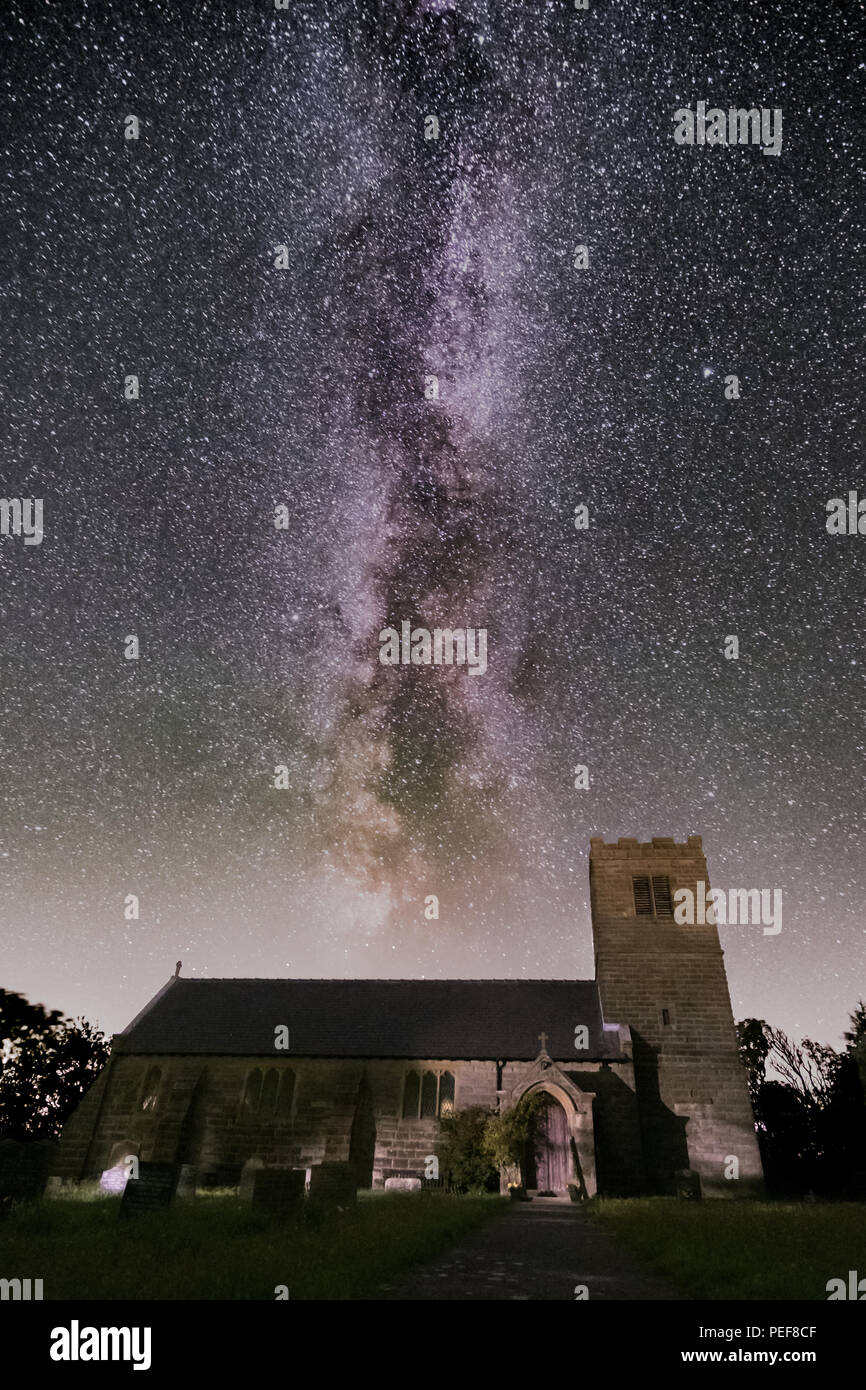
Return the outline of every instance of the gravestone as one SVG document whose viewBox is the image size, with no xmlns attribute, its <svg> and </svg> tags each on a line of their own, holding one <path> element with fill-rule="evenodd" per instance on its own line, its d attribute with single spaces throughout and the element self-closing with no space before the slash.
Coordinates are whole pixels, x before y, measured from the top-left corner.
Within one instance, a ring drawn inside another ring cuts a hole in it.
<svg viewBox="0 0 866 1390">
<path fill-rule="evenodd" d="M 694 1200 L 701 1198 L 701 1182 L 699 1173 L 690 1169 L 682 1169 L 674 1172 L 675 1188 L 676 1197 L 683 1199 Z"/>
<path fill-rule="evenodd" d="M 179 1174 L 177 1166 L 169 1163 L 139 1162 L 137 1179 L 130 1177 L 124 1189 L 119 1210 L 122 1216 L 163 1209 L 171 1205 L 176 1192 Z"/>
<path fill-rule="evenodd" d="M 193 1164 L 184 1164 L 180 1166 L 176 1194 L 179 1199 L 195 1198 L 198 1179 L 198 1166 Z"/>
<path fill-rule="evenodd" d="M 357 1178 L 354 1165 L 347 1163 L 327 1163 L 312 1166 L 310 1170 L 310 1205 L 312 1210 L 324 1213 L 336 1213 L 348 1211 L 356 1207 L 357 1191 Z"/>
<path fill-rule="evenodd" d="M 401 1192 L 405 1193 L 418 1192 L 422 1190 L 422 1180 L 418 1177 L 392 1177 L 385 1180 L 384 1189 L 389 1192 Z"/>
<path fill-rule="evenodd" d="M 207 1190 L 230 1188 L 238 1188 L 242 1171 L 237 1164 L 219 1164 L 200 1169 L 199 1186 Z"/>
<path fill-rule="evenodd" d="M 140 1144 L 131 1139 L 126 1139 L 112 1145 L 106 1168 L 102 1172 L 99 1185 L 102 1191 L 114 1195 L 122 1194 L 130 1176 L 135 1173 L 140 1154 Z"/>
<path fill-rule="evenodd" d="M 7 1214 L 15 1203 L 39 1200 L 44 1195 L 48 1181 L 49 1170 L 56 1152 L 56 1144 L 50 1141 L 16 1141 L 7 1139 L 0 1141 L 0 1214 Z"/>
<path fill-rule="evenodd" d="M 101 1191 L 114 1195 L 120 1195 L 124 1191 L 130 1176 L 130 1169 L 127 1164 L 121 1163 L 102 1171 L 99 1184 Z"/>
<path fill-rule="evenodd" d="M 239 1199 L 246 1203 L 251 1203 L 256 1174 L 264 1169 L 264 1161 L 259 1158 L 251 1158 L 244 1163 L 240 1173 L 239 1190 Z"/>
<path fill-rule="evenodd" d="M 258 1169 L 254 1174 L 251 1207 L 253 1212 L 281 1221 L 294 1219 L 300 1214 L 304 1201 L 306 1174 L 304 1170 L 274 1169 Z"/>
</svg>

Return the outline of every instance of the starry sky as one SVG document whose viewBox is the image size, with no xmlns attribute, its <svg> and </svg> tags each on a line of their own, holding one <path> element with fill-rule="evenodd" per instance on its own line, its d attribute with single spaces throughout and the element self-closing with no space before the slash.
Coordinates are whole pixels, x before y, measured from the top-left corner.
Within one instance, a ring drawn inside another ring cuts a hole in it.
<svg viewBox="0 0 866 1390">
<path fill-rule="evenodd" d="M 44 543 L 0 539 L 0 919 L 3 986 L 120 1030 L 183 961 L 184 975 L 592 977 L 588 840 L 702 833 L 713 886 L 783 889 L 783 930 L 722 929 L 734 1010 L 835 1044 L 866 984 L 864 809 L 864 537 L 827 535 L 826 502 L 865 485 L 860 398 L 863 67 L 855 4 L 639 3 L 484 0 L 294 0 L 289 4 L 7 0 L 1 17 L 2 495 L 44 498 Z M 380 665 L 378 631 L 405 618 L 424 626 L 487 628 L 488 672 Z M 673 112 L 697 103 L 783 109 L 783 152 L 676 145 Z M 426 895 L 440 898 L 439 920 L 424 919 Z M 140 898 L 140 920 L 125 919 L 127 894 Z M 127 375 L 139 376 L 140 399 L 124 399 Z M 739 660 L 724 659 L 727 635 L 739 636 Z M 589 506 L 589 530 L 574 528 L 577 505 Z M 740 400 L 724 398 L 728 375 L 739 377 Z"/>
</svg>

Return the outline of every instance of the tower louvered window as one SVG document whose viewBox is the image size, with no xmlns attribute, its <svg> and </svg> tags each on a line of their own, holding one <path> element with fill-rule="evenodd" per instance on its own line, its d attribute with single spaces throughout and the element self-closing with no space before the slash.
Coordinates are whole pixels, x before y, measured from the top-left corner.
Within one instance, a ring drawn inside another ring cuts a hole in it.
<svg viewBox="0 0 866 1390">
<path fill-rule="evenodd" d="M 651 884 L 649 877 L 633 877 L 633 884 L 636 915 L 653 915 L 653 908 Z"/>
<path fill-rule="evenodd" d="M 671 882 L 669 878 L 653 878 L 653 901 L 655 905 L 656 917 L 674 917 L 674 906 L 671 900 Z"/>
<path fill-rule="evenodd" d="M 636 915 L 645 915 L 667 917 L 673 917 L 673 906 L 669 878 L 665 876 L 634 876 L 633 881 L 633 889 Z"/>
</svg>

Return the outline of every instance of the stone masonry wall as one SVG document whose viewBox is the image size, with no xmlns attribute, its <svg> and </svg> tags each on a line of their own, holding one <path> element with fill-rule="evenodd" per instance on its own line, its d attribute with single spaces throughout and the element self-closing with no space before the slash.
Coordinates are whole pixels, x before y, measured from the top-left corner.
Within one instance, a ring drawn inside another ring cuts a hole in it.
<svg viewBox="0 0 866 1390">
<path fill-rule="evenodd" d="M 626 838 L 611 846 L 596 838 L 591 845 L 590 880 L 596 971 L 605 1019 L 631 1025 L 642 1134 L 649 1179 L 653 1190 L 672 1191 L 675 1169 L 689 1167 L 699 1172 L 706 1195 L 732 1195 L 755 1190 L 763 1179 L 745 1073 L 740 1061 L 722 951 L 715 925 L 677 925 L 672 918 L 636 915 L 631 878 L 640 875 L 669 877 L 672 896 L 680 886 L 695 892 L 699 880 L 709 885 L 700 836 L 690 836 L 686 845 L 662 838 L 644 844 Z M 725 1180 L 724 1169 L 731 1155 L 739 1160 L 739 1182 Z"/>
<path fill-rule="evenodd" d="M 439 1130 L 438 1118 L 403 1118 L 403 1089 L 408 1071 L 449 1071 L 455 1076 L 455 1107 L 493 1109 L 497 1103 L 497 1069 L 494 1061 L 298 1058 L 276 1062 L 273 1057 L 210 1057 L 125 1054 L 120 1048 L 65 1126 L 54 1173 L 67 1180 L 94 1179 L 123 1153 L 134 1152 L 144 1160 L 194 1162 L 203 1176 L 227 1185 L 238 1181 L 243 1163 L 254 1157 L 266 1165 L 300 1167 L 349 1159 L 352 1128 L 364 1082 L 376 1131 L 371 1184 L 381 1186 L 390 1175 L 423 1175 L 427 1156 L 434 1152 Z M 606 1140 L 599 1158 L 599 1173 L 611 1192 L 641 1190 L 643 1183 L 639 1138 L 634 1107 L 634 1080 L 630 1063 L 581 1065 L 579 1069 L 569 1060 L 569 1078 L 594 1096 L 595 1121 Z M 244 1110 L 245 1081 L 254 1067 L 264 1073 L 273 1068 L 294 1074 L 293 1102 L 289 1113 L 264 1116 Z M 142 1110 L 145 1079 L 156 1066 L 162 1074 L 156 1107 Z M 502 1090 L 509 1092 L 532 1066 L 527 1062 L 509 1062 L 502 1071 Z"/>
</svg>

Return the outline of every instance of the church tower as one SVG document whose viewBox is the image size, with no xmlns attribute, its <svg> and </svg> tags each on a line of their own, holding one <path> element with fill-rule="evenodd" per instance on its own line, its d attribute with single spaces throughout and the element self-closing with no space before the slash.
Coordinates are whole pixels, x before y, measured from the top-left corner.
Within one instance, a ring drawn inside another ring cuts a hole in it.
<svg viewBox="0 0 866 1390">
<path fill-rule="evenodd" d="M 692 834 L 684 845 L 669 838 L 654 838 L 649 844 L 625 837 L 606 845 L 601 837 L 591 839 L 590 868 L 591 908 L 597 979 L 605 1022 L 630 1025 L 634 1045 L 635 1081 L 648 1185 L 655 1193 L 674 1193 L 677 1170 L 690 1169 L 699 1173 L 704 1196 L 752 1195 L 761 1190 L 762 1171 L 745 1071 L 740 1060 L 722 952 L 715 924 L 678 925 L 674 919 L 674 894 L 687 887 L 697 900 L 699 882 L 710 888 L 701 837 Z"/>
</svg>

